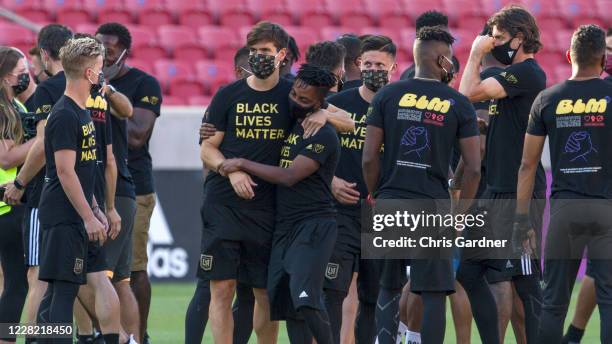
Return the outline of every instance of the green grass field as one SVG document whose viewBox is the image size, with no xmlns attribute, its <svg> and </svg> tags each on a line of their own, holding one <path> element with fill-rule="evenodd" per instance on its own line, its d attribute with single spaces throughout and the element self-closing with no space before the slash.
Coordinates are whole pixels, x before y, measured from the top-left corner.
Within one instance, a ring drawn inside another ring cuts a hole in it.
<svg viewBox="0 0 612 344">
<path fill-rule="evenodd" d="M 159 283 L 153 285 L 153 295 L 149 321 L 149 331 L 152 344 L 171 344 L 182 343 L 184 340 L 184 320 L 186 309 L 195 288 L 195 283 L 172 284 L 168 283 Z M 592 317 L 582 342 L 584 344 L 599 343 L 599 314 L 596 310 Z M 449 309 L 447 316 L 446 343 L 455 343 L 453 324 Z M 576 298 L 579 290 L 579 284 L 574 289 L 574 294 L 566 322 L 569 323 L 573 315 Z M 279 337 L 279 343 L 289 343 L 284 327 L 281 326 Z M 472 343 L 480 343 L 475 324 L 473 324 L 472 339 Z M 211 332 L 207 329 L 203 343 L 213 343 Z M 507 334 L 505 343 L 516 343 L 510 329 Z M 251 343 L 255 343 L 254 336 Z"/>
</svg>

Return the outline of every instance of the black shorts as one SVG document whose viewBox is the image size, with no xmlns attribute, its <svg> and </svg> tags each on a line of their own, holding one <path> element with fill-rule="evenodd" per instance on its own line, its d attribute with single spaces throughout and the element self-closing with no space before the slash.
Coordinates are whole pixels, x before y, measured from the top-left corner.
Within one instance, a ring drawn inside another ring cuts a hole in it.
<svg viewBox="0 0 612 344">
<path fill-rule="evenodd" d="M 334 290 L 348 293 L 352 279 L 353 273 L 359 272 L 360 255 L 349 251 L 340 250 L 336 247 L 333 251 L 332 256 L 326 267 L 324 289 Z"/>
<path fill-rule="evenodd" d="M 294 225 L 286 225 L 278 224 L 275 232 L 269 271 L 268 284 L 268 291 L 271 308 L 271 320 L 284 320 L 298 317 L 296 312 L 301 307 L 308 307 L 320 310 L 324 309 L 322 298 L 326 267 L 330 259 L 337 236 L 337 223 L 334 217 L 314 218 L 302 221 Z"/>
<path fill-rule="evenodd" d="M 454 287 L 455 275 L 451 259 L 411 259 L 410 280 L 410 286 L 411 292 L 418 294 L 422 292 L 444 292 L 448 294 L 454 293 L 455 289 Z"/>
<path fill-rule="evenodd" d="M 35 267 L 39 265 L 39 259 L 41 238 L 40 231 L 40 224 L 38 218 L 38 209 L 27 207 L 23 219 L 23 244 L 25 256 L 25 265 L 31 267 Z"/>
<path fill-rule="evenodd" d="M 202 208 L 201 212 L 203 224 L 203 231 L 201 241 L 201 252 L 197 276 L 205 280 L 219 280 L 234 279 L 246 285 L 256 288 L 265 288 L 267 284 L 267 278 L 274 227 L 275 215 L 274 211 L 266 210 L 242 209 L 213 204 L 205 204 Z"/>
<path fill-rule="evenodd" d="M 376 304 L 380 288 L 380 281 L 381 260 L 367 259 L 361 259 L 359 263 L 359 272 L 357 280 L 357 284 L 358 298 L 360 302 L 372 304 Z"/>
<path fill-rule="evenodd" d="M 407 268 L 410 264 L 410 259 L 386 259 L 384 260 L 379 260 L 380 268 L 380 287 L 391 290 L 396 289 L 402 289 L 408 281 Z"/>
<path fill-rule="evenodd" d="M 63 224 L 52 226 L 45 226 L 43 223 L 41 234 L 42 234 L 40 256 L 40 262 L 39 279 L 43 281 L 49 282 L 57 280 L 80 284 L 86 284 L 86 277 L 89 257 L 88 250 L 88 237 L 83 224 Z"/>
<path fill-rule="evenodd" d="M 134 222 L 134 218 L 136 211 L 136 202 L 133 198 L 117 196 L 115 202 L 116 209 L 121 218 L 121 230 L 115 240 L 108 239 L 103 248 L 106 260 L 106 265 L 109 272 L 109 276 L 113 282 L 118 282 L 124 280 L 129 279 L 131 272 L 132 238 L 132 234 Z"/>
<path fill-rule="evenodd" d="M 87 255 L 86 273 L 94 273 L 108 270 L 108 267 L 105 256 L 105 252 L 99 242 L 88 241 L 87 248 Z"/>
<path fill-rule="evenodd" d="M 488 212 L 489 225 L 493 234 L 496 239 L 506 240 L 511 243 L 514 218 L 516 211 L 516 193 L 499 193 L 486 191 L 482 198 L 485 201 Z M 512 246 L 508 245 L 504 250 L 497 248 L 501 261 L 495 264 L 499 269 L 488 269 L 485 274 L 488 282 L 493 283 L 509 281 L 515 276 L 526 275 L 535 275 L 540 276 L 539 261 L 533 257 L 523 257 L 512 259 L 507 258 L 513 256 L 512 250 Z M 535 191 L 530 206 L 530 211 L 529 216 L 531 225 L 536 232 L 536 237 L 541 239 L 542 220 L 544 209 L 546 205 L 545 191 Z"/>
</svg>

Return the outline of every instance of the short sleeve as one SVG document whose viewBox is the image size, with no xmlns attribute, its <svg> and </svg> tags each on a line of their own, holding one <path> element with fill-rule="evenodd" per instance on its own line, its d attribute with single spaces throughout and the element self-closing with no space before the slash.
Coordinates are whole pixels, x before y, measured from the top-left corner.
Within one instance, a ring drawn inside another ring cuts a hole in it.
<svg viewBox="0 0 612 344">
<path fill-rule="evenodd" d="M 527 129 L 527 133 L 531 135 L 538 136 L 546 136 L 547 132 L 545 124 L 542 115 L 542 98 L 540 93 L 534 101 L 530 113 L 529 120 Z"/>
<path fill-rule="evenodd" d="M 79 136 L 80 125 L 77 116 L 72 112 L 65 110 L 61 110 L 52 114 L 53 118 L 49 120 L 48 124 L 47 124 L 45 136 L 50 142 L 53 152 L 56 152 L 62 150 L 72 150 L 76 151 L 80 145 Z"/>
<path fill-rule="evenodd" d="M 308 139 L 305 145 L 297 155 L 302 155 L 316 161 L 321 165 L 325 163 L 329 157 L 333 155 L 336 152 L 338 143 L 336 134 L 331 130 L 325 130 L 321 129 L 314 137 Z"/>
<path fill-rule="evenodd" d="M 476 136 L 479 136 L 480 134 L 478 127 L 477 118 L 475 110 L 472 104 L 466 99 L 461 102 L 463 106 L 458 107 L 458 127 L 457 136 L 459 139 Z"/>
<path fill-rule="evenodd" d="M 141 108 L 152 111 L 157 116 L 161 115 L 160 114 L 161 105 L 162 101 L 161 88 L 159 82 L 154 78 L 150 76 L 146 76 L 143 80 L 138 86 L 134 96 L 133 105 L 134 108 Z"/>
<path fill-rule="evenodd" d="M 38 87 L 33 95 L 28 99 L 29 105 L 27 106 L 28 110 L 40 115 L 46 115 L 45 118 L 48 116 L 55 102 L 50 92 L 44 87 Z"/>
<path fill-rule="evenodd" d="M 366 124 L 369 125 L 375 126 L 379 128 L 384 128 L 384 111 L 383 102 L 384 92 L 379 91 L 374 97 L 371 103 L 366 115 Z"/>
<path fill-rule="evenodd" d="M 221 88 L 215 95 L 211 101 L 205 112 L 204 117 L 204 122 L 210 123 L 214 125 L 217 131 L 225 132 L 227 128 L 228 114 L 229 107 L 231 102 L 225 92 L 227 88 Z"/>
<path fill-rule="evenodd" d="M 514 98 L 528 92 L 533 92 L 534 88 L 541 84 L 535 78 L 535 70 L 531 68 L 525 63 L 517 63 L 519 64 L 511 65 L 493 77 L 499 82 L 504 89 L 509 99 L 510 98 Z"/>
</svg>

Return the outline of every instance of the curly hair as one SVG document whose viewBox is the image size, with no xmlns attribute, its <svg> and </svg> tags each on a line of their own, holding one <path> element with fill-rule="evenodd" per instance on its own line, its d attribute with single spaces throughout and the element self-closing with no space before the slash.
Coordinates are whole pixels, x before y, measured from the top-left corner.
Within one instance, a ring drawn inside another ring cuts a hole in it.
<svg viewBox="0 0 612 344">
<path fill-rule="evenodd" d="M 418 31 L 416 35 L 416 39 L 422 41 L 434 41 L 443 42 L 451 46 L 454 43 L 455 39 L 452 35 L 441 26 L 434 26 L 432 27 L 424 27 Z"/>
<path fill-rule="evenodd" d="M 603 29 L 596 25 L 591 24 L 589 25 L 582 25 L 574 32 L 571 41 L 571 50 L 572 60 L 581 66 L 587 66 L 600 63 L 603 55 L 605 55 L 606 45 L 606 34 Z"/>
</svg>

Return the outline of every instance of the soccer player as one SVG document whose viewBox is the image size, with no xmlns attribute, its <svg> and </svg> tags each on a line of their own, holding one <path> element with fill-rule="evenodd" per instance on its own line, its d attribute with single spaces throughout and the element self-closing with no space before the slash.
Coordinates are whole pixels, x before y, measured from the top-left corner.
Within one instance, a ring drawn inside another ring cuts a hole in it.
<svg viewBox="0 0 612 344">
<path fill-rule="evenodd" d="M 242 79 L 247 77 L 251 75 L 250 68 L 248 62 L 249 51 L 248 47 L 244 46 L 237 50 L 234 56 L 234 73 L 236 79 Z"/>
<path fill-rule="evenodd" d="M 45 118 L 38 122 L 36 137 L 25 161 L 18 173 L 13 183 L 6 186 L 5 199 L 8 204 L 18 204 L 22 198 L 27 186 L 26 207 L 23 224 L 25 257 L 28 268 L 28 283 L 29 287 L 26 308 L 26 322 L 35 323 L 40 304 L 47 287 L 46 283 L 38 279 L 40 246 L 40 225 L 38 213 L 38 209 L 45 172 L 44 130 L 46 119 L 52 107 L 62 95 L 65 89 L 65 82 L 63 68 L 59 56 L 59 49 L 72 37 L 72 33 L 67 27 L 56 24 L 51 24 L 42 28 L 38 35 L 37 45 L 40 50 L 41 58 L 46 74 L 52 77 L 38 85 L 36 91 L 26 102 L 26 108 Z M 25 338 L 29 342 L 31 338 Z"/>
<path fill-rule="evenodd" d="M 47 310 L 44 300 L 39 310 L 39 323 L 72 323 L 73 303 L 79 291 L 79 286 L 90 282 L 91 274 L 87 274 L 87 268 L 92 258 L 88 251 L 88 241 L 98 241 L 102 243 L 107 239 L 108 222 L 93 196 L 95 179 L 97 154 L 95 128 L 86 106 L 92 86 L 100 85 L 104 48 L 92 38 L 70 39 L 60 51 L 60 56 L 66 77 L 66 92 L 55 104 L 48 118 L 48 123 L 45 129 L 45 153 L 48 164 L 40 205 L 40 219 L 43 231 L 40 272 L 40 279 L 48 282 L 49 286 L 45 295 L 46 300 L 52 299 Z M 106 298 L 98 302 L 96 306 L 103 308 L 118 304 L 115 294 L 105 294 Z M 106 343 L 119 343 L 119 327 L 103 334 Z M 71 338 L 66 339 L 58 342 L 71 343 Z"/>
<path fill-rule="evenodd" d="M 342 90 L 344 75 L 344 61 L 346 53 L 344 46 L 336 42 L 328 41 L 323 41 L 309 46 L 306 56 L 306 62 L 309 64 L 315 65 L 330 71 L 337 77 L 337 83 L 330 91 L 330 93 L 336 93 Z"/>
<path fill-rule="evenodd" d="M 106 23 L 98 28 L 96 35 L 113 55 L 107 58 L 105 66 L 110 84 L 129 99 L 133 107 L 133 115 L 125 122 L 115 120 L 114 129 L 123 134 L 127 128 L 128 167 L 133 185 L 122 176 L 124 187 L 117 195 L 131 197 L 133 186 L 136 197 L 136 210 L 132 229 L 131 275 L 123 270 L 114 281 L 129 281 L 138 305 L 140 328 L 138 336 L 145 344 L 148 340 L 146 333 L 151 296 L 150 284 L 147 273 L 147 247 L 150 219 L 156 202 L 153 179 L 151 157 L 149 153 L 149 141 L 157 118 L 160 114 L 162 100 L 160 84 L 154 77 L 138 69 L 125 64 L 131 45 L 131 35 L 126 27 L 117 23 Z M 118 264 L 124 265 L 129 249 L 112 250 L 118 255 Z M 126 203 L 126 212 L 130 212 L 131 200 L 123 199 Z M 126 147 L 121 145 L 117 150 L 124 150 L 118 155 L 123 156 Z M 126 290 L 126 299 L 131 299 L 130 293 Z"/>
<path fill-rule="evenodd" d="M 452 49 L 453 37 L 440 27 L 425 27 L 418 32 L 414 47 L 415 63 L 415 79 L 391 84 L 379 91 L 373 99 L 367 119 L 367 129 L 363 153 L 363 175 L 369 194 L 378 199 L 448 199 L 447 176 L 451 153 L 455 140 L 459 140 L 462 156 L 468 167 L 465 171 L 461 197 L 467 199 L 473 198 L 478 185 L 480 171 L 479 142 L 475 111 L 467 99 L 445 84 L 453 78 Z M 444 338 L 445 318 L 445 296 L 454 291 L 454 285 L 452 268 L 449 259 L 431 260 L 416 259 L 411 262 L 411 291 L 421 295 L 424 305 L 424 318 L 422 330 L 423 341 L 427 343 L 442 343 Z M 405 260 L 386 260 L 381 274 L 381 287 L 378 304 L 387 304 L 397 310 L 399 295 L 405 281 Z M 416 99 L 433 99 L 434 97 L 448 102 L 441 127 L 424 121 L 422 106 L 416 107 Z M 385 336 L 379 329 L 378 343 L 395 343 L 398 322 L 394 324 L 384 324 Z M 426 136 L 428 144 L 420 148 L 418 154 L 403 137 L 411 133 L 422 137 L 416 141 L 422 142 Z M 413 111 L 415 115 L 398 120 L 398 112 L 407 109 Z M 382 162 L 380 158 L 380 150 L 384 142 L 385 149 Z"/>
<path fill-rule="evenodd" d="M 491 220 L 488 225 L 496 239 L 511 239 L 513 210 L 512 200 L 516 198 L 516 180 L 521 157 L 523 140 L 528 120 L 527 114 L 536 96 L 546 86 L 546 76 L 534 58 L 541 47 L 539 32 L 535 19 L 529 12 L 519 6 L 508 6 L 493 15 L 488 22 L 492 29 L 492 36 L 478 36 L 474 42 L 461 82 L 460 91 L 473 102 L 492 100 L 489 107 L 489 124 L 486 146 L 487 152 L 485 160 L 487 189 L 482 198 L 487 200 L 488 215 Z M 525 326 L 528 343 L 535 340 L 541 295 L 539 285 L 540 274 L 539 265 L 535 257 L 526 255 L 513 259 L 514 255 L 507 248 L 491 252 L 501 259 L 489 260 L 466 260 L 460 270 L 460 281 L 470 296 L 473 313 L 481 335 L 492 338 L 493 307 L 488 289 L 484 289 L 484 283 L 488 282 L 495 298 L 499 327 L 499 338 L 503 338 L 512 312 L 512 282 L 525 307 Z M 531 213 L 533 228 L 541 229 L 546 185 L 543 167 L 539 164 L 534 192 Z M 490 52 L 501 64 L 510 65 L 499 74 L 482 80 L 479 74 L 480 66 L 483 56 Z M 486 281 L 480 277 L 486 271 Z"/>
<path fill-rule="evenodd" d="M 427 11 L 422 14 L 416 19 L 415 26 L 415 32 L 417 32 L 424 27 L 433 26 L 439 26 L 443 28 L 447 31 L 449 31 L 448 26 L 448 17 L 444 14 L 437 11 L 433 10 L 431 11 Z M 413 78 L 415 74 L 415 65 L 414 63 L 403 71 L 400 77 L 400 80 L 407 80 Z"/>
<path fill-rule="evenodd" d="M 547 136 L 549 141 L 553 177 L 551 199 L 551 216 L 544 254 L 544 282 L 542 312 L 540 318 L 537 343 L 561 343 L 563 324 L 569 304 L 573 287 L 584 249 L 588 247 L 587 255 L 595 283 L 601 322 L 601 343 L 612 342 L 612 329 L 609 325 L 612 321 L 612 272 L 608 264 L 610 246 L 612 242 L 612 208 L 608 200 L 612 197 L 610 172 L 612 168 L 610 158 L 611 137 L 610 128 L 604 123 L 611 113 L 609 97 L 612 92 L 612 85 L 599 78 L 606 64 L 605 41 L 605 32 L 596 25 L 582 25 L 573 33 L 569 55 L 572 63 L 572 76 L 568 80 L 541 92 L 535 100 L 531 111 L 518 179 L 516 211 L 513 238 L 521 251 L 531 251 L 535 246 L 530 239 L 533 235 L 528 213 L 537 168 Z"/>
<path fill-rule="evenodd" d="M 1 106 L 0 117 L 0 184 L 11 183 L 17 173 L 17 169 L 24 161 L 28 151 L 34 142 L 32 132 L 28 133 L 28 123 L 23 119 L 27 116 L 25 107 L 17 100 L 16 96 L 24 92 L 28 87 L 30 79 L 25 57 L 16 49 L 3 46 L 0 50 L 0 77 L 2 81 L 0 102 Z M 24 251 L 21 226 L 23 221 L 24 207 L 20 205 L 12 206 L 5 203 L 0 198 L 0 255 L 0 261 L 4 275 L 4 279 L 0 281 L 3 287 L 0 298 L 0 323 L 19 323 L 28 288 L 27 283 L 27 268 L 23 259 Z M 15 338 L 0 338 L 0 341 L 15 342 Z"/>
<path fill-rule="evenodd" d="M 343 86 L 343 90 L 361 86 L 362 82 L 360 63 L 359 58 L 361 54 L 361 41 L 358 36 L 351 34 L 344 34 L 336 39 L 336 42 L 344 46 L 346 51 L 344 63 L 345 69 L 345 80 Z"/>
<path fill-rule="evenodd" d="M 375 337 L 374 322 L 374 314 L 377 292 L 378 275 L 374 273 L 376 269 L 374 260 L 360 260 L 361 209 L 360 201 L 366 198 L 367 190 L 361 171 L 361 161 L 366 123 L 366 115 L 372 99 L 378 90 L 389 83 L 389 79 L 397 67 L 395 62 L 396 46 L 388 37 L 373 35 L 359 43 L 362 52 L 355 58 L 360 63 L 362 86 L 347 89 L 328 98 L 328 102 L 349 112 L 356 124 L 355 131 L 339 134 L 341 149 L 340 159 L 332 184 L 332 190 L 338 211 L 338 236 L 334 250 L 326 271 L 325 290 L 326 307 L 329 314 L 335 343 L 341 343 L 341 327 L 356 320 L 343 318 L 342 305 L 351 284 L 358 280 L 359 289 L 359 316 L 356 331 L 357 343 L 372 343 Z"/>
<path fill-rule="evenodd" d="M 268 285 L 272 310 L 272 320 L 286 320 L 291 343 L 312 343 L 313 338 L 320 344 L 333 344 L 331 327 L 322 300 L 323 284 L 326 267 L 332 252 L 337 233 L 337 228 L 331 188 L 331 182 L 340 154 L 340 147 L 336 131 L 331 124 L 326 124 L 315 134 L 306 138 L 301 122 L 324 105 L 324 98 L 331 87 L 337 84 L 337 79 L 331 72 L 320 67 L 303 64 L 298 73 L 289 97 L 291 113 L 298 120 L 289 134 L 281 151 L 279 166 L 259 163 L 245 159 L 227 159 L 220 164 L 219 171 L 223 174 L 241 171 L 278 185 L 276 195 L 277 214 Z M 304 320 L 296 320 L 297 315 Z"/>
<path fill-rule="evenodd" d="M 44 81 L 48 79 L 49 77 L 45 72 L 40 53 L 40 49 L 37 47 L 33 47 L 28 52 L 31 62 L 30 70 L 33 75 L 33 80 L 37 85 Z"/>
<path fill-rule="evenodd" d="M 280 71 L 280 76 L 290 81 L 294 80 L 295 76 L 292 72 L 292 68 L 294 63 L 298 61 L 300 57 L 300 52 L 295 39 L 290 35 L 287 48 L 287 52 L 284 60 L 281 64 Z"/>
</svg>

